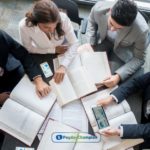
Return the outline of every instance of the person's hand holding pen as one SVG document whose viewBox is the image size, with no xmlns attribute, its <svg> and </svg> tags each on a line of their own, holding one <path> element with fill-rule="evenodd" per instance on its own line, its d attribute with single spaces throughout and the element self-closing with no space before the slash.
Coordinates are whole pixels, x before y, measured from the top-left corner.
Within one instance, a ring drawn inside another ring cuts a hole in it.
<svg viewBox="0 0 150 150">
<path fill-rule="evenodd" d="M 115 87 L 120 81 L 120 76 L 117 74 L 113 75 L 112 75 L 101 82 L 100 84 L 110 88 L 113 87 Z"/>
</svg>

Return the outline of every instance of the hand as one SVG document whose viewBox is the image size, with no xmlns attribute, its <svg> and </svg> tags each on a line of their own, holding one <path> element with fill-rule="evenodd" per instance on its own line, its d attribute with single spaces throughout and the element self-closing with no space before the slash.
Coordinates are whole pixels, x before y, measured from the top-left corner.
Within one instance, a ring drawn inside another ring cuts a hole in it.
<svg viewBox="0 0 150 150">
<path fill-rule="evenodd" d="M 66 70 L 64 66 L 60 66 L 58 69 L 58 71 L 57 69 L 54 75 L 54 79 L 57 84 L 59 84 L 62 80 L 63 82 L 63 80 Z"/>
<path fill-rule="evenodd" d="M 103 84 L 107 87 L 113 87 L 117 85 L 120 81 L 120 76 L 118 74 L 114 74 L 116 75 L 113 75 L 110 77 L 106 79 L 101 82 Z"/>
<path fill-rule="evenodd" d="M 63 54 L 67 51 L 68 47 L 68 45 L 60 45 L 62 46 L 57 46 L 56 49 L 56 53 L 59 54 Z"/>
<path fill-rule="evenodd" d="M 113 97 L 111 96 L 106 97 L 108 98 L 98 100 L 97 103 L 97 105 L 104 106 L 108 105 L 113 101 Z"/>
<path fill-rule="evenodd" d="M 37 95 L 41 98 L 46 96 L 50 93 L 51 89 L 49 85 L 43 81 L 43 79 L 39 76 L 40 77 L 36 77 L 34 80 L 34 82 L 36 86 L 36 91 Z"/>
<path fill-rule="evenodd" d="M 107 129 L 105 131 L 105 128 L 102 132 L 101 130 L 101 134 L 107 137 L 114 136 L 120 136 L 121 130 L 117 128 L 109 128 Z"/>
<path fill-rule="evenodd" d="M 0 104 L 3 104 L 6 100 L 7 99 L 9 98 L 10 92 L 2 92 L 4 93 L 0 93 Z"/>
</svg>

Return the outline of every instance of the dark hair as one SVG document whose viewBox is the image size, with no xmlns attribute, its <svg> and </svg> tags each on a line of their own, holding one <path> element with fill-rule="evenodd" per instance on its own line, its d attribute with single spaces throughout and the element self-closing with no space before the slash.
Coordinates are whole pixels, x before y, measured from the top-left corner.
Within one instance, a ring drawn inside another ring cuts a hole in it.
<svg viewBox="0 0 150 150">
<path fill-rule="evenodd" d="M 137 7 L 135 3 L 131 0 L 118 0 L 112 8 L 111 12 L 111 16 L 119 25 L 126 26 L 130 26 L 132 24 L 136 17 L 137 13 Z"/>
<path fill-rule="evenodd" d="M 64 32 L 62 28 L 61 18 L 60 15 L 59 10 L 55 4 L 50 0 L 40 0 L 35 3 L 31 12 L 26 13 L 26 25 L 29 27 L 35 26 L 39 23 L 53 23 L 58 22 L 56 27 L 56 31 L 58 35 L 59 38 L 60 36 L 64 35 Z"/>
</svg>

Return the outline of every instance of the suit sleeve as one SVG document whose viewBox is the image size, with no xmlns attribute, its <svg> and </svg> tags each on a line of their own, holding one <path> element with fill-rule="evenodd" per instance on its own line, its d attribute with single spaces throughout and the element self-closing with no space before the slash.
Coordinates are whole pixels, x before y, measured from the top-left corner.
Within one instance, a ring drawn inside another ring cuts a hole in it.
<svg viewBox="0 0 150 150">
<path fill-rule="evenodd" d="M 41 71 L 38 65 L 33 61 L 32 57 L 24 47 L 10 37 L 6 32 L 2 31 L 0 31 L 1 33 L 1 35 L 4 41 L 4 43 L 6 47 L 6 49 L 10 50 L 7 52 L 10 53 L 17 59 L 20 60 L 20 61 L 22 64 L 25 70 L 25 71 L 31 80 L 36 76 L 41 75 Z"/>
<path fill-rule="evenodd" d="M 88 41 L 91 45 L 95 45 L 97 41 L 96 40 L 97 30 L 98 28 L 94 17 L 95 5 L 91 10 L 88 20 L 87 31 Z"/>
<path fill-rule="evenodd" d="M 114 95 L 118 100 L 118 103 L 122 102 L 125 99 L 130 95 L 135 92 L 141 89 L 143 89 L 149 85 L 150 83 L 150 72 L 147 73 L 141 76 L 137 77 L 132 80 L 126 82 L 119 87 L 110 94 Z"/>
<path fill-rule="evenodd" d="M 135 73 L 144 63 L 144 61 L 145 51 L 148 46 L 149 42 L 149 37 L 148 30 L 146 30 L 143 34 L 139 35 L 139 36 L 135 42 L 133 52 L 133 57 L 130 61 L 126 63 L 121 67 L 114 72 L 118 74 L 119 74 L 122 81 L 123 81 Z"/>
<path fill-rule="evenodd" d="M 150 123 L 146 123 L 148 124 L 136 124 L 132 125 L 130 124 L 122 125 L 123 129 L 123 136 L 122 138 L 126 139 L 128 138 L 132 138 L 130 139 L 135 138 L 143 138 L 145 139 L 150 138 Z"/>
</svg>

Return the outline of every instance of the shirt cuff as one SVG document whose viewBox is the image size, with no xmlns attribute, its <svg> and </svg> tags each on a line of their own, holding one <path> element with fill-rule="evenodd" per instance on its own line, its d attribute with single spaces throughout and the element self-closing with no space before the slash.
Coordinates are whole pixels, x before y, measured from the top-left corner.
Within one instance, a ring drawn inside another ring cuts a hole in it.
<svg viewBox="0 0 150 150">
<path fill-rule="evenodd" d="M 34 80 L 38 77 L 41 77 L 41 75 L 36 75 L 38 76 L 33 77 L 33 81 Z"/>
<path fill-rule="evenodd" d="M 123 127 L 121 126 L 119 126 L 120 132 L 120 136 L 122 139 L 123 135 Z"/>
<path fill-rule="evenodd" d="M 117 104 L 118 102 L 118 100 L 116 96 L 112 94 L 110 95 L 112 96 L 114 101 L 116 101 Z"/>
<path fill-rule="evenodd" d="M 55 54 L 56 52 L 55 48 L 51 48 L 47 50 L 47 53 Z"/>
</svg>

